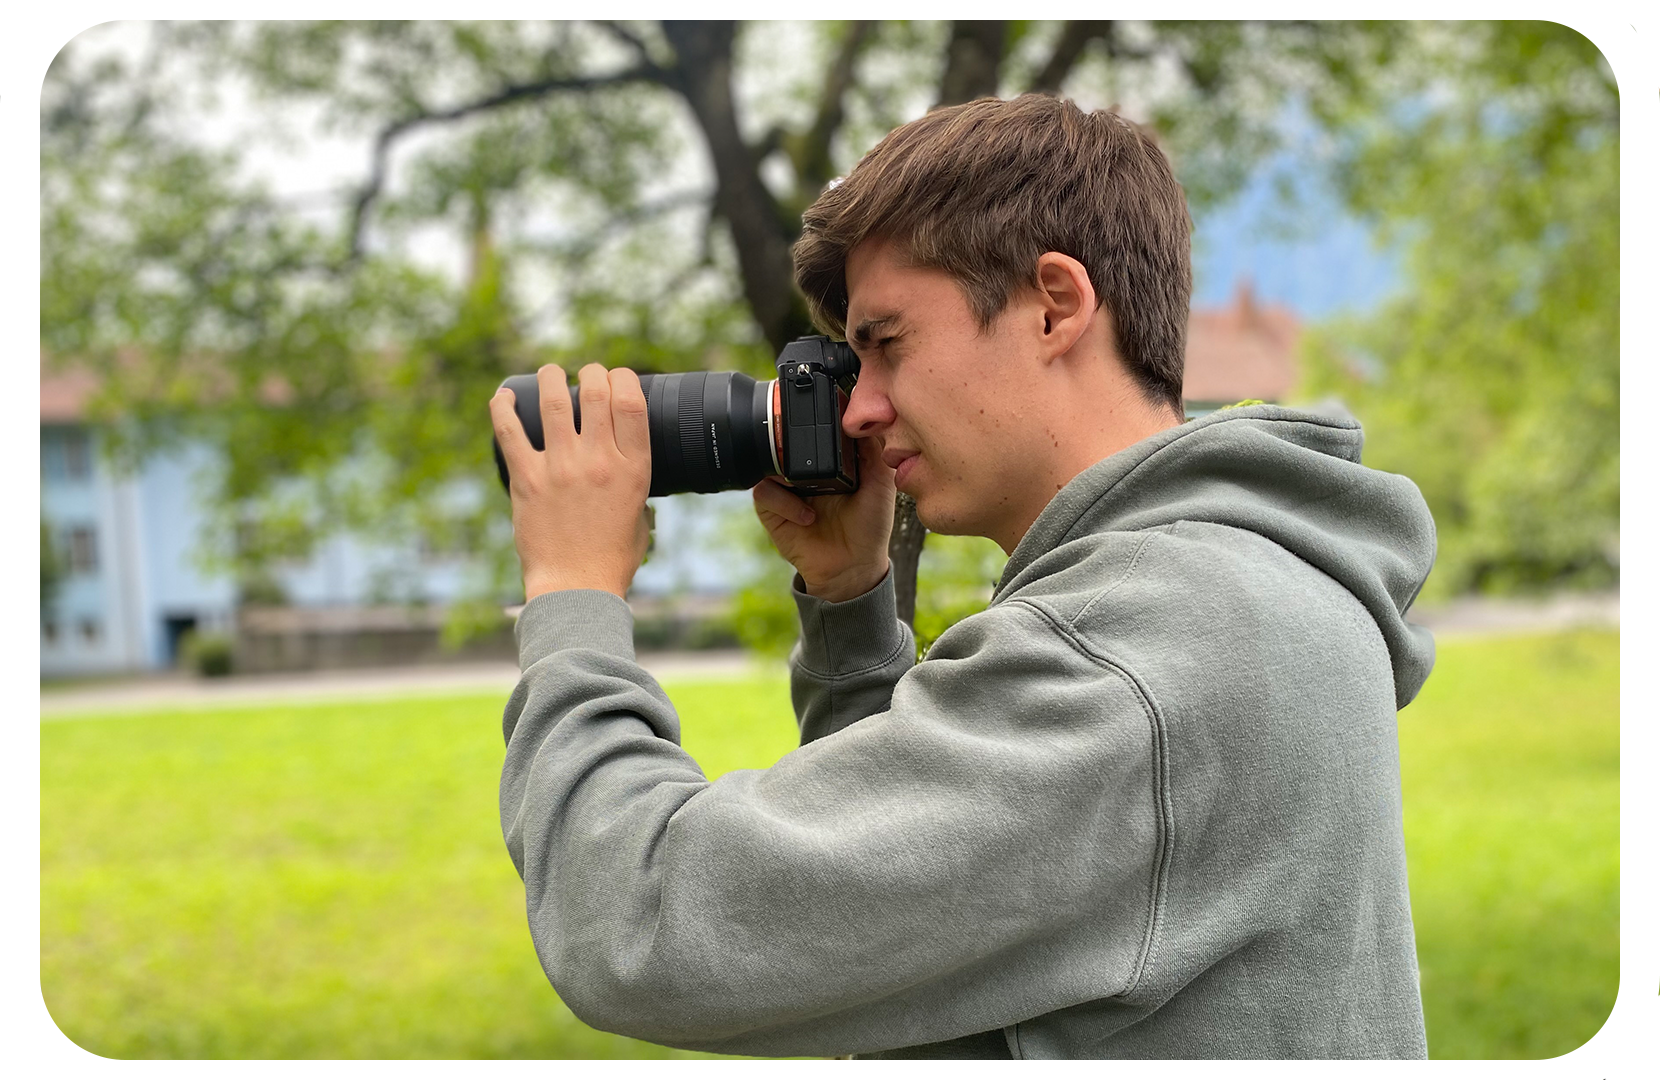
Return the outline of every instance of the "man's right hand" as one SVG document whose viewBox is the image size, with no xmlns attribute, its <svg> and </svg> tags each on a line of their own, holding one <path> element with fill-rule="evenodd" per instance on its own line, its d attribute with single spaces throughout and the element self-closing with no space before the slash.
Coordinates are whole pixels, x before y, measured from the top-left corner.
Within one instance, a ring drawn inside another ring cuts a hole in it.
<svg viewBox="0 0 1660 1080">
<path fill-rule="evenodd" d="M 888 545 L 893 523 L 895 492 L 894 471 L 881 461 L 879 442 L 873 438 L 858 439 L 860 488 L 850 495 L 820 495 L 807 501 L 769 477 L 751 489 L 757 514 L 780 554 L 797 569 L 809 594 L 832 603 L 853 599 L 875 587 L 889 571 Z"/>
</svg>

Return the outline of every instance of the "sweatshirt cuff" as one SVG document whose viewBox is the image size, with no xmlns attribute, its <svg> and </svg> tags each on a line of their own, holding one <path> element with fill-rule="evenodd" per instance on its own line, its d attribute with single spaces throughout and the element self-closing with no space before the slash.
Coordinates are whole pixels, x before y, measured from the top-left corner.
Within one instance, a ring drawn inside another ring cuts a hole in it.
<svg viewBox="0 0 1660 1080">
<path fill-rule="evenodd" d="M 905 633 L 896 613 L 895 592 L 891 568 L 878 584 L 862 595 L 840 603 L 825 601 L 806 593 L 800 574 L 795 575 L 792 584 L 792 594 L 798 609 L 802 631 L 797 660 L 803 667 L 823 675 L 837 676 L 855 673 L 888 664 L 905 644 Z"/>
<path fill-rule="evenodd" d="M 624 598 L 603 590 L 574 589 L 542 593 L 525 604 L 514 627 L 521 671 L 559 650 L 573 648 L 596 650 L 635 662 L 632 612 Z"/>
</svg>

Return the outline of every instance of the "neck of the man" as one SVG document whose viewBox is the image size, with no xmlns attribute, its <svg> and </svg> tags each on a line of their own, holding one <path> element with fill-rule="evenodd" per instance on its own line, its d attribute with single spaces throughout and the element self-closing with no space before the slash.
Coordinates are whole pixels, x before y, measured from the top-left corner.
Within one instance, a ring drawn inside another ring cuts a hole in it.
<svg viewBox="0 0 1660 1080">
<path fill-rule="evenodd" d="M 1046 427 L 1053 433 L 1052 450 L 1035 460 L 1029 492 L 1012 510 L 993 539 L 1009 555 L 1045 507 L 1064 486 L 1090 466 L 1184 420 L 1172 406 L 1151 403 L 1119 362 L 1097 365 L 1079 365 L 1060 374 L 1064 384 L 1048 399 L 1055 404 Z"/>
</svg>

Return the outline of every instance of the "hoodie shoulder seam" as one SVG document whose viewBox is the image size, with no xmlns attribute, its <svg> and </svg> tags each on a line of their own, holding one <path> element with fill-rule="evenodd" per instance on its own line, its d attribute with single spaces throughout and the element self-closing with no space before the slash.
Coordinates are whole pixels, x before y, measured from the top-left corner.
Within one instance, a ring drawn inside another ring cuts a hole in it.
<svg viewBox="0 0 1660 1080">
<path fill-rule="evenodd" d="M 1097 602 L 1113 592 L 1131 578 L 1153 536 L 1160 533 L 1171 534 L 1179 522 L 1173 522 L 1167 525 L 1152 529 L 1145 530 L 1128 564 L 1120 575 L 1110 584 L 1096 592 L 1076 613 L 1071 620 L 1074 625 L 1081 623 L 1088 612 Z"/>
</svg>

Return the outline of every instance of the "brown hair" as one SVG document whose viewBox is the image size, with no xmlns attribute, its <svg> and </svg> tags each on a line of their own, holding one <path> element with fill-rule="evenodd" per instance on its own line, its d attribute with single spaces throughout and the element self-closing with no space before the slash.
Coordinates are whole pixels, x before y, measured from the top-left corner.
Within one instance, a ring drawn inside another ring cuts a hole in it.
<svg viewBox="0 0 1660 1080">
<path fill-rule="evenodd" d="M 892 131 L 863 158 L 843 181 L 827 189 L 804 213 L 802 234 L 793 250 L 795 277 L 818 328 L 843 337 L 848 304 L 844 264 L 854 246 L 877 236 L 897 242 L 916 265 L 942 269 L 957 280 L 983 331 L 990 327 L 1019 287 L 1036 285 L 1036 259 L 1049 250 L 1078 259 L 1112 319 L 1117 350 L 1148 399 L 1182 408 L 1183 361 L 1191 289 L 1190 222 L 1183 193 L 1164 155 L 1149 134 L 1112 111 L 1083 112 L 1074 103 L 1041 94 L 1026 94 L 1009 101 L 986 98 L 933 111 Z"/>
</svg>

